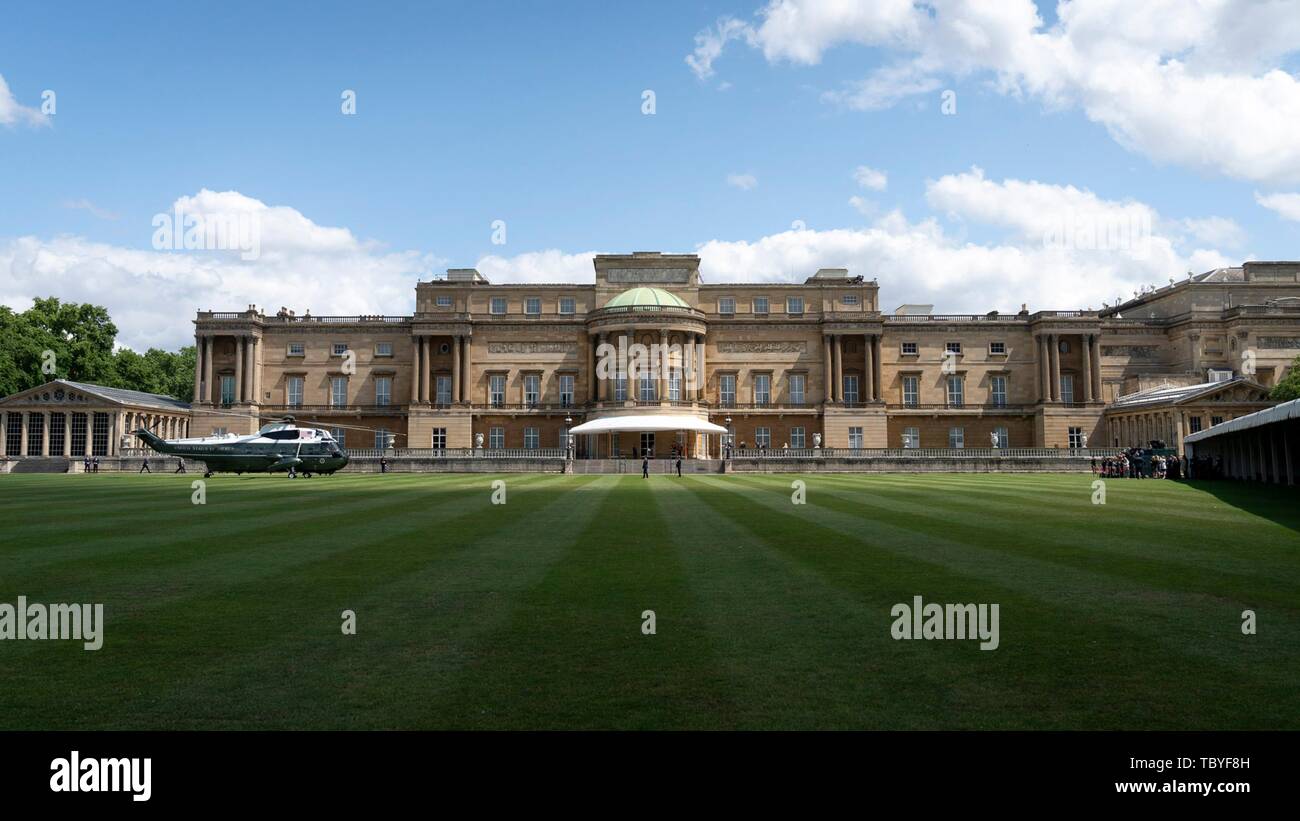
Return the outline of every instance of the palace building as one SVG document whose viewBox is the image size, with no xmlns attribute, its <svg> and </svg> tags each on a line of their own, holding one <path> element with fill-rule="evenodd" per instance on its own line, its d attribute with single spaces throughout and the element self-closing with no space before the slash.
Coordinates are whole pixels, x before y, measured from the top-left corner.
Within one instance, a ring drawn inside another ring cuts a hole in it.
<svg viewBox="0 0 1300 821">
<path fill-rule="evenodd" d="M 294 415 L 301 423 L 333 428 L 350 449 L 384 447 L 392 435 L 398 448 L 557 448 L 575 426 L 603 420 L 600 434 L 576 436 L 579 457 L 648 451 L 663 457 L 679 442 L 688 455 L 717 457 L 721 430 L 747 448 L 990 448 L 1132 446 L 1160 438 L 1176 448 L 1184 435 L 1268 407 L 1267 393 L 1300 351 L 1300 262 L 1253 262 L 1180 280 L 1104 310 L 1044 310 L 970 315 L 936 314 L 927 305 L 882 312 L 877 282 L 843 269 L 822 269 L 798 283 L 702 283 L 696 255 L 641 253 L 596 256 L 592 283 L 492 284 L 475 269 L 451 269 L 444 278 L 418 283 L 412 316 L 317 316 L 287 311 L 199 312 L 195 321 L 198 355 L 190 430 L 195 434 L 254 432 L 265 415 Z M 688 362 L 701 368 L 698 384 L 682 376 L 688 363 L 679 352 L 663 371 L 636 378 L 600 378 L 600 353 L 621 342 L 700 352 Z"/>
</svg>

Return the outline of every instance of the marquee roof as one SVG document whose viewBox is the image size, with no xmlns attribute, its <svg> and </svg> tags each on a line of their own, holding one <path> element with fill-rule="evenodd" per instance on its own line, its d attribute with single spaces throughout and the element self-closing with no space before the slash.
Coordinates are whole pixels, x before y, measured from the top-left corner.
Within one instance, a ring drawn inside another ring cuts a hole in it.
<svg viewBox="0 0 1300 821">
<path fill-rule="evenodd" d="M 571 428 L 570 433 L 577 435 L 619 432 L 653 432 L 685 430 L 707 433 L 726 434 L 727 429 L 697 416 L 682 414 L 648 414 L 644 415 L 613 416 L 596 419 Z"/>
</svg>

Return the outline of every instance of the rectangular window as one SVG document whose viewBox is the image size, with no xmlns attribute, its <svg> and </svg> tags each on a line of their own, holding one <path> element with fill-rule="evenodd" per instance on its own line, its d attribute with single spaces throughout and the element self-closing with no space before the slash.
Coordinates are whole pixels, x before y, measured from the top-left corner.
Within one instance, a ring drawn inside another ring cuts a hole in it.
<svg viewBox="0 0 1300 821">
<path fill-rule="evenodd" d="M 735 312 L 735 297 L 720 297 L 718 303 L 718 310 L 719 314 L 728 315 L 733 315 Z"/>
<path fill-rule="evenodd" d="M 431 447 L 436 450 L 444 450 L 447 446 L 447 428 L 433 428 L 431 435 Z"/>
<path fill-rule="evenodd" d="M 507 300 L 503 297 L 493 297 L 490 301 L 490 313 L 494 315 L 504 315 L 507 311 Z"/>
<path fill-rule="evenodd" d="M 88 425 L 87 414 L 83 413 L 72 413 L 71 446 L 70 451 L 71 455 L 83 455 L 86 451 L 87 425 Z M 11 416 L 11 433 L 14 429 L 15 418 Z"/>
<path fill-rule="evenodd" d="M 452 297 L 448 295 L 441 295 L 436 298 L 436 306 L 440 308 L 448 308 L 452 307 L 453 303 Z"/>
<path fill-rule="evenodd" d="M 347 342 L 336 342 L 332 344 L 332 355 L 338 357 L 345 356 L 350 348 Z"/>
<path fill-rule="evenodd" d="M 524 404 L 530 407 L 534 407 L 538 405 L 540 401 L 540 376 L 537 374 L 528 374 L 524 376 Z"/>
<path fill-rule="evenodd" d="M 505 403 L 505 396 L 506 376 L 503 374 L 492 374 L 489 378 L 489 402 L 492 407 L 503 407 Z"/>
<path fill-rule="evenodd" d="M 1222 424 L 1224 421 L 1224 417 L 1220 416 L 1211 416 L 1211 426 L 1216 426 Z"/>
<path fill-rule="evenodd" d="M 572 297 L 559 297 L 559 313 L 562 315 L 572 315 L 576 313 L 576 300 Z"/>
<path fill-rule="evenodd" d="M 18 455 L 21 451 L 22 421 L 22 414 L 17 412 L 8 414 L 8 426 L 6 430 L 6 453 L 11 456 Z M 77 441 L 77 432 L 75 428 L 79 417 L 82 425 L 82 450 L 74 450 L 74 454 L 81 454 L 84 449 L 84 414 L 74 414 L 74 445 Z"/>
<path fill-rule="evenodd" d="M 786 304 L 786 313 L 789 315 L 802 315 L 804 312 L 804 301 L 802 297 L 787 297 Z"/>
<path fill-rule="evenodd" d="M 525 300 L 525 313 L 528 315 L 532 315 L 536 316 L 541 314 L 541 298 L 531 297 Z"/>
<path fill-rule="evenodd" d="M 347 377 L 331 377 L 331 407 L 343 407 L 348 404 L 347 389 L 347 385 L 348 381 Z"/>
<path fill-rule="evenodd" d="M 380 357 L 390 357 L 393 355 L 392 342 L 377 342 L 375 349 L 375 356 Z"/>
<path fill-rule="evenodd" d="M 754 377 L 754 404 L 757 406 L 765 406 L 770 404 L 771 396 L 771 376 L 768 374 L 756 374 Z"/>
<path fill-rule="evenodd" d="M 339 427 L 332 427 L 330 430 L 331 436 L 340 448 L 346 448 L 346 429 Z"/>
<path fill-rule="evenodd" d="M 753 302 L 753 313 L 757 315 L 767 315 L 769 312 L 769 301 L 767 297 L 754 297 Z"/>
<path fill-rule="evenodd" d="M 559 377 L 559 385 L 560 403 L 562 407 L 572 407 L 574 403 L 574 386 L 575 380 L 573 374 L 561 374 Z"/>
<path fill-rule="evenodd" d="M 291 357 L 301 357 L 305 355 L 305 345 L 301 342 L 289 342 L 287 350 L 287 355 Z"/>
<path fill-rule="evenodd" d="M 505 447 L 504 434 L 504 427 L 490 427 L 488 439 L 488 447 L 492 449 L 501 449 Z"/>
<path fill-rule="evenodd" d="M 902 342 L 900 351 L 902 355 L 907 356 L 918 355 L 918 343 L 914 341 L 910 342 Z"/>
<path fill-rule="evenodd" d="M 50 420 L 49 449 L 49 455 L 60 456 L 64 453 L 64 442 L 66 421 L 64 413 L 51 413 Z"/>
<path fill-rule="evenodd" d="M 391 389 L 392 381 L 391 377 L 384 376 L 376 377 L 375 383 L 376 393 L 376 400 L 375 404 L 378 406 L 388 406 L 391 402 Z"/>
<path fill-rule="evenodd" d="M 863 428 L 859 426 L 851 426 L 848 430 L 848 447 L 851 449 L 859 449 L 863 448 Z"/>
<path fill-rule="evenodd" d="M 794 449 L 802 449 L 806 447 L 805 429 L 801 426 L 795 426 L 790 429 L 790 447 Z"/>
<path fill-rule="evenodd" d="M 1004 426 L 999 426 L 994 429 L 994 434 L 997 443 L 996 447 L 1000 449 L 1004 449 L 1009 447 L 1009 438 L 1008 429 Z"/>
<path fill-rule="evenodd" d="M 905 449 L 912 449 L 920 447 L 920 436 L 918 427 L 905 427 L 903 433 L 903 440 L 902 444 Z"/>
<path fill-rule="evenodd" d="M 639 377 L 639 401 L 646 402 L 652 402 L 656 400 L 656 381 L 651 373 L 642 373 Z"/>
<path fill-rule="evenodd" d="M 286 383 L 286 405 L 293 407 L 300 407 L 303 403 L 303 398 L 304 378 L 300 376 L 292 376 L 287 378 Z"/>
<path fill-rule="evenodd" d="M 452 377 L 445 375 L 437 375 L 435 381 L 436 388 L 435 395 L 435 403 L 439 405 L 448 405 L 452 404 Z"/>
<path fill-rule="evenodd" d="M 1068 446 L 1072 449 L 1078 449 L 1083 447 L 1083 436 L 1081 427 L 1068 427 Z"/>
<path fill-rule="evenodd" d="M 614 388 L 615 396 L 615 401 L 624 402 L 628 400 L 628 380 L 626 375 L 620 375 L 615 380 Z"/>
<path fill-rule="evenodd" d="M 668 386 L 669 390 L 669 401 L 681 401 L 682 397 L 682 371 L 678 368 L 672 368 L 669 372 Z"/>
<path fill-rule="evenodd" d="M 655 453 L 655 434 L 652 432 L 643 432 L 640 436 L 640 443 L 641 455 L 646 456 L 653 456 Z"/>
<path fill-rule="evenodd" d="M 43 413 L 28 413 L 28 443 L 27 451 L 28 455 L 37 456 L 44 455 L 42 452 L 42 443 L 45 417 Z"/>
<path fill-rule="evenodd" d="M 388 430 L 384 428 L 377 428 L 374 433 L 374 447 L 381 450 L 389 447 L 390 443 L 390 434 Z"/>
<path fill-rule="evenodd" d="M 539 446 L 539 440 L 538 429 L 535 427 L 527 427 L 524 431 L 524 447 L 527 449 L 537 449 Z"/>
<path fill-rule="evenodd" d="M 963 407 L 964 403 L 964 378 L 961 376 L 949 376 L 947 380 L 947 403 L 949 407 L 958 408 Z"/>
<path fill-rule="evenodd" d="M 960 449 L 964 448 L 964 429 L 960 427 L 953 427 L 949 429 L 948 447 L 952 449 Z"/>
<path fill-rule="evenodd" d="M 902 377 L 903 397 L 903 403 L 904 407 L 917 407 L 919 404 L 919 377 L 914 375 L 906 375 Z"/>
<path fill-rule="evenodd" d="M 1202 418 L 1199 416 L 1191 416 L 1189 419 L 1189 429 L 1192 434 L 1202 430 Z"/>
<path fill-rule="evenodd" d="M 859 304 L 859 296 L 856 294 L 844 294 L 842 298 L 843 305 L 848 305 L 855 306 Z"/>
<path fill-rule="evenodd" d="M 805 382 L 806 378 L 804 374 L 790 374 L 788 378 L 789 384 L 789 400 L 792 405 L 803 405 L 805 401 Z"/>
<path fill-rule="evenodd" d="M 945 343 L 945 352 L 958 355 L 962 354 L 962 346 L 960 342 L 954 342 L 950 341 Z"/>
<path fill-rule="evenodd" d="M 992 341 L 989 346 L 989 353 L 992 355 L 1006 355 L 1006 346 L 1004 341 Z"/>
<path fill-rule="evenodd" d="M 226 405 L 230 405 L 234 403 L 235 399 L 235 379 L 233 375 L 222 375 L 220 378 L 220 386 L 221 404 Z"/>
<path fill-rule="evenodd" d="M 842 397 L 844 402 L 851 404 L 857 403 L 859 398 L 858 389 L 858 379 L 857 375 L 847 374 L 843 376 L 843 384 Z"/>
<path fill-rule="evenodd" d="M 723 407 L 734 407 L 736 400 L 736 374 L 721 374 L 719 377 L 720 405 Z"/>
<path fill-rule="evenodd" d="M 771 445 L 771 441 L 770 428 L 766 427 L 757 427 L 755 431 L 755 443 L 758 448 L 763 449 L 770 449 Z"/>
<path fill-rule="evenodd" d="M 1006 376 L 996 375 L 990 378 L 991 392 L 991 401 L 994 407 L 1005 407 L 1007 398 L 1006 393 Z"/>
<path fill-rule="evenodd" d="M 106 456 L 108 452 L 109 434 L 109 415 L 105 413 L 95 413 L 93 421 L 92 442 L 92 455 Z"/>
<path fill-rule="evenodd" d="M 1074 402 L 1074 382 L 1072 374 L 1062 374 L 1060 378 L 1060 391 L 1061 401 L 1068 404 Z"/>
</svg>

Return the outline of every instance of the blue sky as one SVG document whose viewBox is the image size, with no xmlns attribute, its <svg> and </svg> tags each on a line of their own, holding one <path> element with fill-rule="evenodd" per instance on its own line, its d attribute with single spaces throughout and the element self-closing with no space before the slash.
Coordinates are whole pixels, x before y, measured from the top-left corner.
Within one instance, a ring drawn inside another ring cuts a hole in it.
<svg viewBox="0 0 1300 821">
<path fill-rule="evenodd" d="M 805 0 L 794 24 L 775 25 L 761 2 L 341 4 L 10 4 L 0 28 L 0 70 L 13 106 L 38 111 L 46 88 L 57 94 L 53 116 L 0 116 L 0 301 L 16 306 L 44 294 L 117 303 L 111 292 L 166 281 L 150 310 L 123 305 L 124 343 L 173 345 L 190 332 L 173 318 L 206 307 L 276 306 L 293 294 L 309 294 L 314 314 L 334 309 L 331 294 L 361 302 L 350 310 L 409 311 L 415 276 L 490 259 L 498 279 L 575 279 L 590 251 L 700 251 L 707 280 L 755 280 L 807 276 L 817 265 L 845 264 L 882 281 L 886 301 L 940 301 L 947 310 L 1013 307 L 1014 293 L 987 280 L 1009 258 L 1025 268 L 1010 279 L 1042 300 L 1066 299 L 1080 290 L 1068 281 L 1099 269 L 1095 296 L 1246 258 L 1296 258 L 1299 222 L 1286 197 L 1300 189 L 1300 159 L 1273 160 L 1268 143 L 1181 146 L 1142 118 L 1142 100 L 1117 114 L 1105 112 L 1104 79 L 1054 67 L 1050 58 L 1013 66 L 985 45 L 942 66 L 906 35 L 908 23 Z M 285 236 L 283 253 L 258 265 L 234 264 L 219 254 L 190 263 L 155 258 L 151 218 L 204 191 L 233 193 L 352 237 L 341 255 Z M 1035 259 L 1037 223 L 1017 210 L 1024 197 L 1011 183 L 1034 184 L 1043 201 L 1102 213 L 1136 203 L 1156 216 L 1154 232 L 1169 243 L 1153 260 L 1079 254 L 1047 264 Z M 925 90 L 868 111 L 834 98 L 876 71 L 904 64 Z M 1224 72 L 1221 57 L 1152 28 L 1156 42 L 1128 43 L 1124 59 L 1180 59 L 1207 78 Z M 1295 76 L 1295 51 L 1281 44 L 1252 66 L 1236 67 L 1246 101 L 1270 70 Z M 745 28 L 703 72 L 686 64 L 698 41 L 726 18 Z M 1213 123 L 1188 110 L 1200 128 L 1274 129 L 1273 119 Z M 885 173 L 883 191 L 854 182 L 859 165 Z M 1103 48 L 1081 34 L 1061 41 L 1084 56 Z M 927 15 L 941 23 L 965 13 L 944 1 Z M 1041 34 L 1058 23 L 1054 7 L 1040 3 Z M 357 92 L 356 115 L 339 111 L 344 89 Z M 940 113 L 942 91 L 956 92 L 957 114 Z M 492 244 L 492 221 L 506 221 L 507 242 Z M 375 287 L 343 286 L 349 267 Z M 1278 18 L 1255 23 L 1287 32 L 1285 2 Z M 926 257 L 951 269 L 927 279 Z M 641 113 L 646 89 L 655 93 L 655 114 Z M 1222 8 L 1210 27 L 1241 13 Z M 979 21 L 994 33 L 1006 21 Z"/>
</svg>

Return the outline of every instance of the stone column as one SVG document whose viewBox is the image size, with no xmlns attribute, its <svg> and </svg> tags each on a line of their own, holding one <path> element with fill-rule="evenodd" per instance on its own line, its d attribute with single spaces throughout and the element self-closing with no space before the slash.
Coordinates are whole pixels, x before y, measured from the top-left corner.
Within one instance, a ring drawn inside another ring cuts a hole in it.
<svg viewBox="0 0 1300 821">
<path fill-rule="evenodd" d="M 823 356 L 824 360 L 825 403 L 830 403 L 834 402 L 836 393 L 834 383 L 834 377 L 832 351 L 831 337 L 828 333 L 823 335 L 824 347 Z"/>
<path fill-rule="evenodd" d="M 41 456 L 49 456 L 49 430 L 51 417 L 49 412 L 41 412 L 42 423 Z"/>
<path fill-rule="evenodd" d="M 19 455 L 24 456 L 29 455 L 28 448 L 29 412 L 22 412 L 20 448 Z"/>
<path fill-rule="evenodd" d="M 879 401 L 884 395 L 884 363 L 881 359 L 880 334 L 875 334 L 871 339 L 871 364 L 872 368 L 871 385 L 875 386 L 876 391 L 871 401 Z"/>
<path fill-rule="evenodd" d="M 597 400 L 603 402 L 608 400 L 608 379 L 602 380 L 598 379 L 596 387 L 597 395 Z M 598 335 L 598 345 L 604 345 L 608 344 L 608 334 L 603 332 Z M 617 367 L 616 360 L 616 353 L 615 358 L 614 371 Z M 595 378 L 594 372 L 592 377 Z"/>
<path fill-rule="evenodd" d="M 1045 402 L 1050 401 L 1050 385 L 1048 344 L 1046 335 L 1040 334 L 1037 338 L 1036 346 L 1037 350 L 1038 366 L 1037 371 L 1039 391 L 1039 402 Z"/>
<path fill-rule="evenodd" d="M 1082 375 L 1084 401 L 1089 403 L 1093 402 L 1092 355 L 1092 335 L 1085 335 L 1081 338 L 1082 344 Z"/>
<path fill-rule="evenodd" d="M 463 392 L 462 401 L 469 401 L 472 394 L 471 376 L 472 372 L 471 362 L 472 356 L 472 336 L 466 334 L 463 338 L 464 351 L 462 359 L 462 366 L 463 370 L 461 383 Z"/>
<path fill-rule="evenodd" d="M 452 336 L 452 350 L 453 356 L 451 401 L 453 404 L 459 402 L 461 398 L 461 351 L 462 337 L 458 336 Z"/>
<path fill-rule="evenodd" d="M 1093 397 L 1097 400 L 1102 400 L 1101 359 L 1100 338 L 1100 334 L 1095 334 L 1090 337 L 1092 349 L 1091 358 L 1091 369 L 1090 378 L 1093 382 Z"/>
<path fill-rule="evenodd" d="M 193 398 L 196 403 L 199 401 L 204 363 L 204 349 L 203 338 L 196 334 L 195 340 L 196 354 L 193 393 Z"/>
<path fill-rule="evenodd" d="M 834 379 L 836 388 L 836 394 L 841 402 L 844 400 L 843 391 L 844 380 L 843 379 L 843 336 L 839 334 L 835 334 L 833 340 Z"/>
<path fill-rule="evenodd" d="M 708 381 L 707 372 L 705 368 L 706 364 L 705 350 L 706 346 L 706 335 L 699 333 L 697 343 L 698 360 L 696 364 L 697 372 L 697 397 L 700 402 L 706 402 Z M 704 441 L 706 453 L 708 448 L 708 439 L 706 434 Z"/>
<path fill-rule="evenodd" d="M 426 404 L 430 402 L 431 396 L 430 384 L 432 373 L 432 338 L 425 335 L 422 339 L 422 361 L 420 371 L 420 401 Z"/>
<path fill-rule="evenodd" d="M 236 338 L 235 379 L 235 387 L 232 405 L 243 401 L 244 362 L 245 362 L 246 348 L 245 340 L 242 336 Z"/>
<path fill-rule="evenodd" d="M 669 363 L 667 354 L 669 341 L 669 335 L 667 329 L 660 329 L 660 349 L 659 366 L 660 370 L 659 379 L 659 395 L 658 397 L 660 402 L 667 401 L 669 397 L 668 383 Z"/>
<path fill-rule="evenodd" d="M 598 343 L 598 338 L 592 335 L 586 335 L 587 361 L 586 375 L 587 381 L 587 401 L 590 403 L 596 401 L 596 347 Z"/>
<path fill-rule="evenodd" d="M 1060 401 L 1060 370 L 1059 337 L 1054 334 L 1049 335 L 1049 349 L 1051 368 L 1050 384 L 1052 401 Z"/>
<path fill-rule="evenodd" d="M 873 402 L 875 398 L 875 376 L 874 355 L 875 335 L 864 335 L 863 339 L 864 343 L 863 382 L 861 389 L 861 397 L 864 402 Z"/>
<path fill-rule="evenodd" d="M 249 401 L 254 404 L 260 404 L 262 400 L 261 387 L 261 368 L 259 364 L 259 359 L 261 347 L 261 339 L 255 335 L 250 337 L 249 372 L 248 379 L 250 384 L 249 393 Z"/>
<path fill-rule="evenodd" d="M 202 392 L 203 394 L 202 401 L 206 404 L 211 404 L 213 395 L 213 337 L 209 335 L 204 337 L 204 375 Z"/>
<path fill-rule="evenodd" d="M 64 413 L 64 432 L 62 453 L 61 455 L 67 457 L 71 455 L 71 426 L 72 413 L 68 411 Z"/>
<path fill-rule="evenodd" d="M 419 337 L 412 337 L 411 394 L 410 400 L 412 405 L 419 401 L 419 392 L 421 365 L 421 346 Z"/>
<path fill-rule="evenodd" d="M 0 411 L 0 457 L 7 456 L 8 418 L 10 414 L 6 411 Z"/>
</svg>

